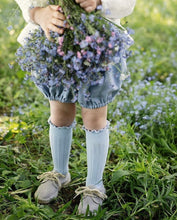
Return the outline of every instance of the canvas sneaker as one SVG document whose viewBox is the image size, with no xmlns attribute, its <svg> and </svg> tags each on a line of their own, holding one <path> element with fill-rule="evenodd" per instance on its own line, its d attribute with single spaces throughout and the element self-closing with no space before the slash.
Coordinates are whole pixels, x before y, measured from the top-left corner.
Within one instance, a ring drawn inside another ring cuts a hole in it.
<svg viewBox="0 0 177 220">
<path fill-rule="evenodd" d="M 37 201 L 42 204 L 46 204 L 50 202 L 58 196 L 58 193 L 62 187 L 67 185 L 71 180 L 70 174 L 69 171 L 66 175 L 66 176 L 54 171 L 50 171 L 50 172 L 43 173 L 42 175 L 38 176 L 38 178 L 41 182 L 41 183 L 35 193 L 34 196 Z"/>
<path fill-rule="evenodd" d="M 89 186 L 85 187 L 81 187 L 79 188 L 75 191 L 76 195 L 77 196 L 81 194 L 83 194 L 82 198 L 81 199 L 80 203 L 78 207 L 78 213 L 81 214 L 86 214 L 88 209 L 92 214 L 96 214 L 94 213 L 97 212 L 98 208 L 102 205 L 104 199 L 108 198 L 107 197 L 105 193 L 105 189 L 104 186 L 100 188 L 99 189 L 92 186 Z"/>
</svg>

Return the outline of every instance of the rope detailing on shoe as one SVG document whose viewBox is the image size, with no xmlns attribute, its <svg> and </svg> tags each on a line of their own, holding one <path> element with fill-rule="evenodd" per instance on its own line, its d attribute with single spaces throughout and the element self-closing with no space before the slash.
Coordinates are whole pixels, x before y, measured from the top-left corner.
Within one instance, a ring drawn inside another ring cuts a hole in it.
<svg viewBox="0 0 177 220">
<path fill-rule="evenodd" d="M 101 198 L 103 200 L 107 198 L 106 194 L 105 194 L 101 192 L 97 189 L 93 188 L 95 189 L 92 189 L 86 186 L 82 187 L 79 187 L 79 188 L 75 190 L 76 196 L 74 198 L 81 194 L 85 195 L 83 196 L 97 197 Z"/>
<path fill-rule="evenodd" d="M 55 181 L 58 185 L 60 189 L 62 185 L 60 180 L 59 177 L 65 178 L 64 177 L 66 176 L 62 174 L 57 172 L 51 171 L 48 172 L 46 172 L 38 176 L 37 179 L 39 179 L 39 181 L 43 183 L 49 181 L 47 180 Z"/>
</svg>

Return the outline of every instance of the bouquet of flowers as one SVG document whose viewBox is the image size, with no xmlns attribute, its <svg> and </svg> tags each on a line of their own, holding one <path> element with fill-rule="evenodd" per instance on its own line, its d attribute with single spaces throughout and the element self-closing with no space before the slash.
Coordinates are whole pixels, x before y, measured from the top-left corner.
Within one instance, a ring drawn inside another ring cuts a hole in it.
<svg viewBox="0 0 177 220">
<path fill-rule="evenodd" d="M 18 49 L 16 54 L 18 62 L 22 70 L 29 72 L 35 72 L 31 77 L 34 82 L 38 85 L 44 84 L 47 86 L 58 86 L 62 85 L 69 89 L 72 85 L 73 90 L 79 90 L 80 86 L 88 83 L 92 85 L 100 84 L 109 68 L 112 65 L 120 63 L 122 58 L 126 59 L 128 53 L 128 49 L 134 42 L 127 32 L 101 15 L 101 12 L 98 7 L 95 12 L 89 13 L 85 11 L 73 0 L 50 0 L 48 4 L 53 4 L 60 5 L 63 12 L 65 14 L 66 20 L 70 27 L 65 30 L 63 35 L 51 32 L 51 40 L 48 40 L 45 36 L 44 32 L 40 27 L 33 33 L 31 33 L 29 38 L 27 38 L 24 46 Z"/>
</svg>

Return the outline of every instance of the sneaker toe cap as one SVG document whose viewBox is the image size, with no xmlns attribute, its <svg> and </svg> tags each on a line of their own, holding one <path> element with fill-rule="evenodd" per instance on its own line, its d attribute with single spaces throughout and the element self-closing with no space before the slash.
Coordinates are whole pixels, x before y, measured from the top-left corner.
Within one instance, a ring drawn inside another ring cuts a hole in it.
<svg viewBox="0 0 177 220">
<path fill-rule="evenodd" d="M 35 193 L 34 197 L 36 198 L 34 199 L 37 199 L 39 203 L 43 203 L 44 204 L 48 203 L 54 199 L 58 196 L 58 187 L 51 183 L 47 183 L 49 184 L 42 184 L 40 185 Z"/>
<path fill-rule="evenodd" d="M 88 208 L 91 213 L 98 211 L 99 206 L 102 205 L 102 200 L 100 198 L 96 198 L 87 196 L 88 197 L 83 198 L 83 199 L 80 203 L 78 209 L 79 214 L 85 214 L 87 211 Z"/>
</svg>

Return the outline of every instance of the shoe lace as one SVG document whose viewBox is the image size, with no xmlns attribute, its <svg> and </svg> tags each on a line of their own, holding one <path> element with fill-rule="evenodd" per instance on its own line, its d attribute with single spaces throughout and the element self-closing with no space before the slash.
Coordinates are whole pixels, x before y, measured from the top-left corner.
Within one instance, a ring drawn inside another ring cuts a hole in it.
<svg viewBox="0 0 177 220">
<path fill-rule="evenodd" d="M 106 194 L 105 194 L 101 192 L 97 189 L 92 189 L 86 186 L 84 187 L 79 187 L 79 188 L 75 190 L 76 196 L 74 197 L 76 197 L 81 194 L 83 194 L 85 196 L 98 197 L 102 199 L 103 200 L 107 198 Z"/>
<path fill-rule="evenodd" d="M 57 172 L 51 171 L 47 172 L 46 172 L 38 176 L 37 179 L 39 179 L 39 181 L 44 183 L 45 182 L 49 180 L 54 181 L 58 184 L 59 187 L 61 187 L 61 182 L 59 178 L 60 177 L 64 178 L 65 176 L 62 174 Z"/>
</svg>

